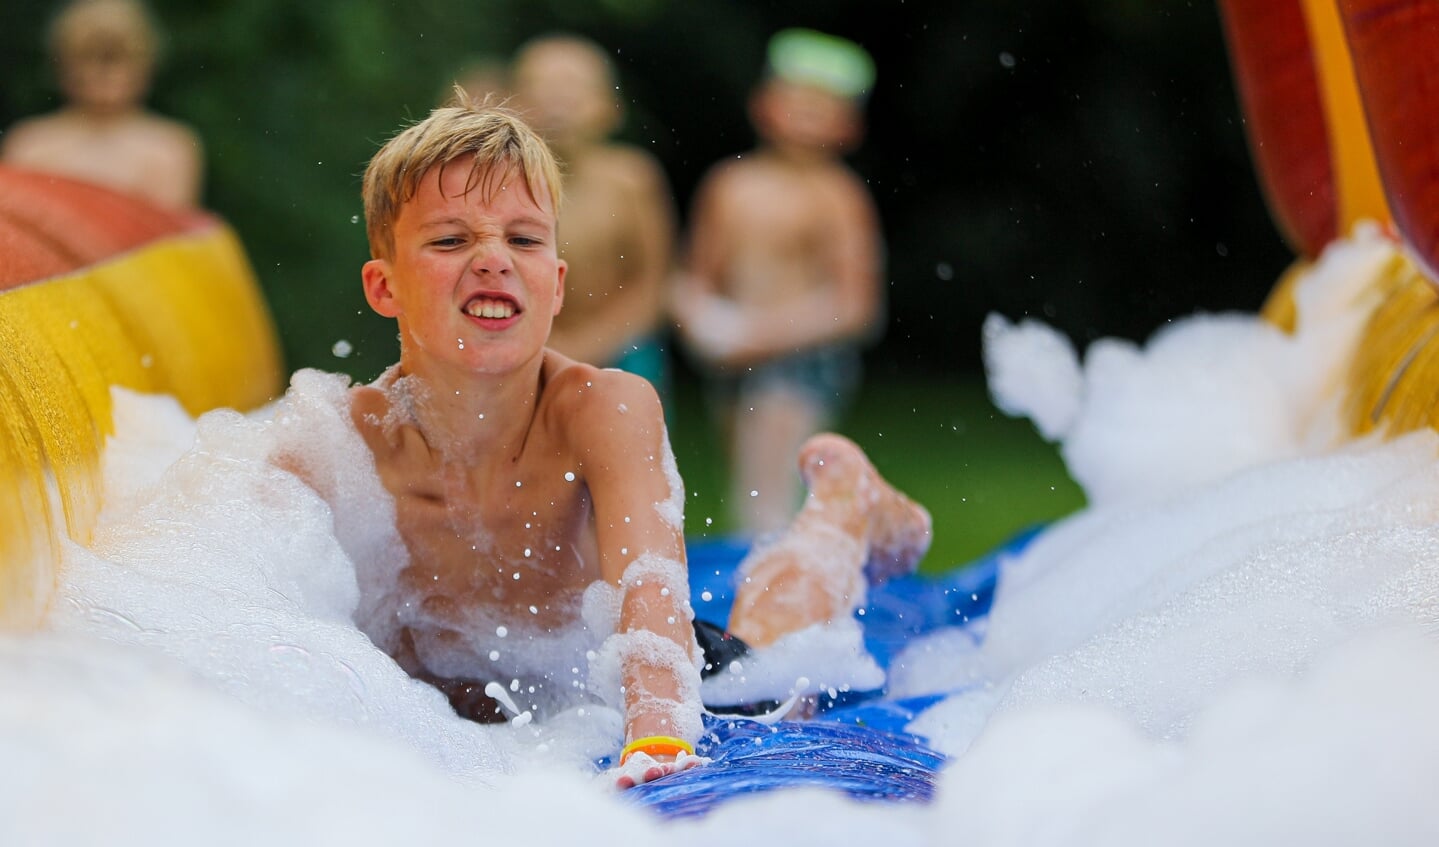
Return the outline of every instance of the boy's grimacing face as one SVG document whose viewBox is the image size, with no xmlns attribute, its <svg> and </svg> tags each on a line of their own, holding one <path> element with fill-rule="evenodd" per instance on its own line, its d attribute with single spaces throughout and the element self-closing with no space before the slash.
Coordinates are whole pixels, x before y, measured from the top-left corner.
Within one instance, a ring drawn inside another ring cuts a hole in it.
<svg viewBox="0 0 1439 847">
<path fill-rule="evenodd" d="M 393 249 L 388 257 L 372 259 L 361 270 L 367 301 L 378 314 L 398 319 L 403 361 L 408 369 L 446 363 L 476 373 L 506 374 L 541 354 L 555 316 L 561 308 L 566 264 L 557 257 L 556 217 L 547 192 L 538 198 L 532 196 L 518 167 L 501 174 L 482 173 L 470 191 L 471 157 L 462 157 L 426 172 L 414 197 L 402 205 L 393 226 Z"/>
</svg>

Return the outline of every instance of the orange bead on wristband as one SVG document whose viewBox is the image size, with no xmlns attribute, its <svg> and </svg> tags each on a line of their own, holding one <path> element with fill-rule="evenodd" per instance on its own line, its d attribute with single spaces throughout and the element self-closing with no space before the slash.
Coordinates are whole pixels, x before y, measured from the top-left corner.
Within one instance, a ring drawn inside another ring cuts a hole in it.
<svg viewBox="0 0 1439 847">
<path fill-rule="evenodd" d="M 676 755 L 683 753 L 694 756 L 694 748 L 690 743 L 680 738 L 668 736 L 648 736 L 633 740 L 624 746 L 620 758 L 620 763 L 622 767 L 632 754 L 642 752 L 650 756 L 661 755 Z"/>
</svg>

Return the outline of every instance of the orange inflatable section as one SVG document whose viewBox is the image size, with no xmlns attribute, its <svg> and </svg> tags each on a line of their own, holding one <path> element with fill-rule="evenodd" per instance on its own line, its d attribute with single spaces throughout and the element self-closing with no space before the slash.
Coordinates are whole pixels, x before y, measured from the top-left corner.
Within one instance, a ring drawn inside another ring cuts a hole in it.
<svg viewBox="0 0 1439 847">
<path fill-rule="evenodd" d="M 0 360 L 0 625 L 29 626 L 41 619 L 58 570 L 61 532 L 85 543 L 100 507 L 100 454 L 111 427 L 111 387 L 172 394 L 195 415 L 219 405 L 250 409 L 278 394 L 282 372 L 274 326 L 237 237 L 221 220 L 203 213 L 175 214 L 99 187 L 56 177 L 0 167 L 0 348 L 6 352 Z"/>
</svg>

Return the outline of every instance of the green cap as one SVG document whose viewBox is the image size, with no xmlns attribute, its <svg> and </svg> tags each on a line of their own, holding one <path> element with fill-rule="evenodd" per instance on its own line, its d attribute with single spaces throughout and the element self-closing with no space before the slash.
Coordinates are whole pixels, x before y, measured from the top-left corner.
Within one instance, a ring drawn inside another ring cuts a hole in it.
<svg viewBox="0 0 1439 847">
<path fill-rule="evenodd" d="M 843 97 L 861 97 L 867 94 L 875 79 L 875 64 L 866 51 L 852 41 L 812 30 L 795 28 L 781 31 L 771 39 L 768 49 L 769 70 L 773 76 L 792 82 L 812 84 Z"/>
</svg>

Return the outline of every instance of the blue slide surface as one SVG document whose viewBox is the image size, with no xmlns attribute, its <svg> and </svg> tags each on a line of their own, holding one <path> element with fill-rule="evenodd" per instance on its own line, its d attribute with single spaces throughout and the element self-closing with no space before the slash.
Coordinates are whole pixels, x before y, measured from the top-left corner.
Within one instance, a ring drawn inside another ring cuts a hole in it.
<svg viewBox="0 0 1439 847">
<path fill-rule="evenodd" d="M 894 701 L 880 692 L 842 694 L 837 700 L 822 697 L 819 716 L 805 721 L 783 721 L 772 727 L 744 719 L 706 718 L 706 732 L 695 751 L 714 760 L 709 766 L 682 772 L 625 792 L 626 798 L 667 818 L 699 816 L 731 799 L 777 788 L 811 786 L 841 791 L 858 800 L 881 802 L 924 802 L 930 798 L 944 756 L 928 747 L 925 740 L 903 729 L 916 716 L 943 697 L 939 695 Z M 912 639 L 945 627 L 964 626 L 988 614 L 1002 560 L 1019 552 L 1039 531 L 1034 529 L 1021 533 L 976 562 L 939 576 L 907 576 L 870 590 L 869 604 L 859 612 L 868 648 L 883 668 Z M 735 570 L 747 547 L 730 541 L 706 541 L 688 546 L 692 601 L 699 619 L 722 623 L 728 618 Z"/>
</svg>

